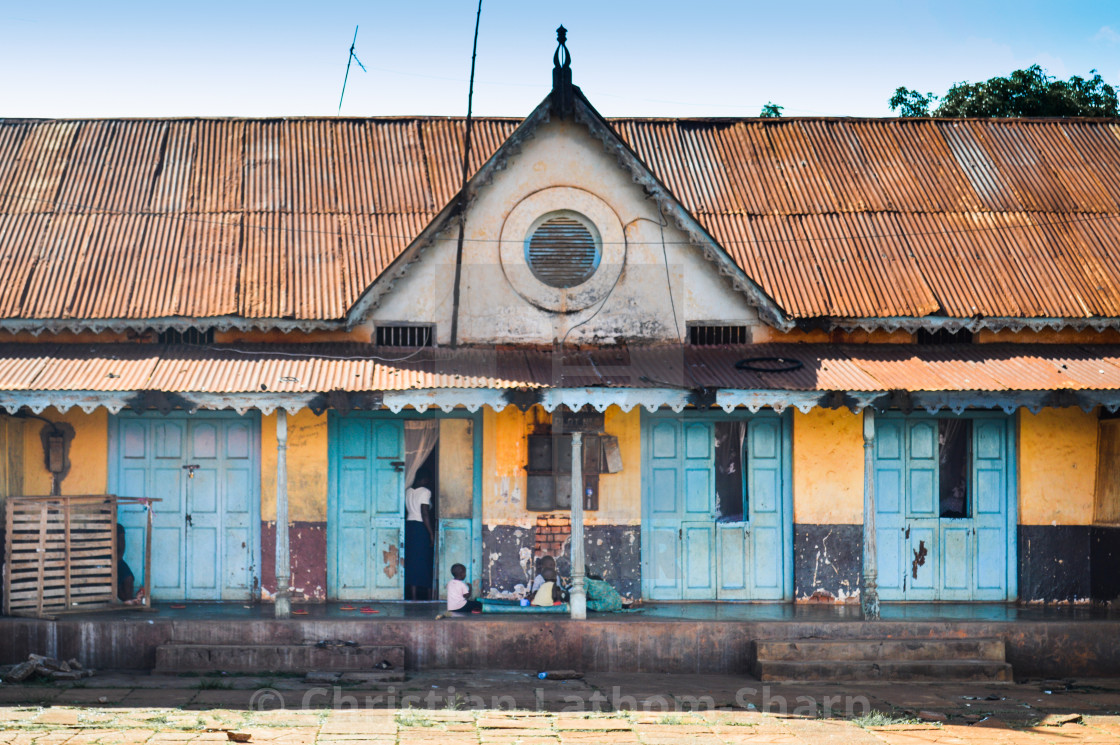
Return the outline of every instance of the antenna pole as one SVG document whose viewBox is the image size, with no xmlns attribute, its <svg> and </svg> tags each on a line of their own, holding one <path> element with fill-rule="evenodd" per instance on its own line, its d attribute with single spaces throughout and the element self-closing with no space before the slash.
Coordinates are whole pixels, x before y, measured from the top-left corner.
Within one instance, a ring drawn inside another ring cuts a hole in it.
<svg viewBox="0 0 1120 745">
<path fill-rule="evenodd" d="M 357 58 L 355 53 L 356 41 L 359 26 L 356 24 L 353 40 L 349 49 L 347 65 L 339 103 L 338 111 L 340 114 L 351 65 L 352 61 L 357 61 L 364 72 L 365 68 Z"/>
<path fill-rule="evenodd" d="M 473 90 L 477 52 L 477 46 L 482 0 L 478 0 L 472 52 L 467 111 L 465 126 L 465 136 L 462 169 L 461 187 L 458 200 L 459 222 L 453 290 L 453 302 L 451 322 L 451 334 L 450 347 L 455 348 L 458 342 L 458 330 L 462 261 L 465 225 L 466 190 L 468 178 L 469 158 L 471 147 Z"/>
</svg>

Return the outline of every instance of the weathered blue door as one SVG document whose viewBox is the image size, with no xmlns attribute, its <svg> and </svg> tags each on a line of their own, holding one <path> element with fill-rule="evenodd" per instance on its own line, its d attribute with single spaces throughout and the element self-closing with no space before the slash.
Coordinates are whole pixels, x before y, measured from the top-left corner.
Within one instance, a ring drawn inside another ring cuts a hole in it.
<svg viewBox="0 0 1120 745">
<path fill-rule="evenodd" d="M 110 491 L 121 496 L 159 498 L 153 507 L 152 565 L 151 595 L 158 600 L 251 600 L 259 588 L 259 419 L 219 413 L 198 414 L 140 415 L 126 413 L 113 417 L 110 424 Z M 126 534 L 126 559 L 141 585 L 145 576 L 143 535 L 146 519 L 143 507 L 125 506 L 118 515 Z"/>
<path fill-rule="evenodd" d="M 328 541 L 328 597 L 341 600 L 403 599 L 404 535 L 404 450 L 403 421 L 397 420 L 332 416 L 330 420 L 330 461 L 327 537 Z"/>
<path fill-rule="evenodd" d="M 643 595 L 656 600 L 780 600 L 788 595 L 788 554 L 784 546 L 789 516 L 785 504 L 785 462 L 782 423 L 779 417 L 757 417 L 747 422 L 739 463 L 743 464 L 739 473 L 746 495 L 744 512 L 727 521 L 718 512 L 715 479 L 715 420 L 654 414 L 643 419 L 643 474 L 642 571 Z"/>
<path fill-rule="evenodd" d="M 904 417 L 880 417 L 876 424 L 875 465 L 877 564 L 880 599 L 887 600 L 1005 600 L 1014 597 L 1013 579 L 1009 576 L 1008 556 L 1013 552 L 1014 496 L 1011 467 L 1011 433 L 1007 417 L 985 416 L 964 418 Z M 945 422 L 968 424 L 960 429 L 965 442 L 953 455 Z M 944 481 L 960 479 L 960 487 L 956 492 Z"/>
</svg>

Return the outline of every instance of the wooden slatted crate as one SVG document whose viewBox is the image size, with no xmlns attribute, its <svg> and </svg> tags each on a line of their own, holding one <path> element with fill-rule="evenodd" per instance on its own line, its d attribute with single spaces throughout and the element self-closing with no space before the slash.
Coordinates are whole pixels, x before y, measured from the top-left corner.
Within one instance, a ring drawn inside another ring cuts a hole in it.
<svg viewBox="0 0 1120 745">
<path fill-rule="evenodd" d="M 3 610 L 6 615 L 48 615 L 53 613 L 119 607 L 117 599 L 117 498 L 110 495 L 10 497 L 6 500 L 6 534 L 3 585 Z"/>
</svg>

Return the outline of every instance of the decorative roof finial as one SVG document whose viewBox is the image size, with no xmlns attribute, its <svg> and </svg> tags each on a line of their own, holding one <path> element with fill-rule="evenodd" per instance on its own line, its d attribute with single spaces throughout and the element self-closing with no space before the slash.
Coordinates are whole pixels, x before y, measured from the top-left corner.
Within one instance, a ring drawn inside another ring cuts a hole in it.
<svg viewBox="0 0 1120 745">
<path fill-rule="evenodd" d="M 553 112 L 562 119 L 568 119 L 572 114 L 574 98 L 571 71 L 571 55 L 566 46 L 567 29 L 562 25 L 557 28 L 557 39 L 558 45 L 554 55 L 552 106 Z"/>
</svg>

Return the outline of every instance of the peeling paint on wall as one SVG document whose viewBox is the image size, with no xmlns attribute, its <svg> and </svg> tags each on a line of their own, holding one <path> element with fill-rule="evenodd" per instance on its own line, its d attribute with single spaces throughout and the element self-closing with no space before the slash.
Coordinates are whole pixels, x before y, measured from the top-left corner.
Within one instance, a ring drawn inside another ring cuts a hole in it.
<svg viewBox="0 0 1120 745">
<path fill-rule="evenodd" d="M 794 596 L 796 602 L 855 602 L 859 599 L 862 568 L 862 526 L 849 524 L 794 524 Z"/>
<path fill-rule="evenodd" d="M 324 602 L 326 598 L 326 522 L 293 521 L 289 528 L 291 591 L 293 599 L 306 602 Z M 263 599 L 271 600 L 276 588 L 275 555 L 275 521 L 261 521 L 261 567 L 260 580 Z"/>
</svg>

